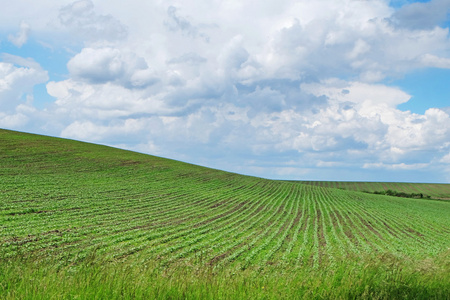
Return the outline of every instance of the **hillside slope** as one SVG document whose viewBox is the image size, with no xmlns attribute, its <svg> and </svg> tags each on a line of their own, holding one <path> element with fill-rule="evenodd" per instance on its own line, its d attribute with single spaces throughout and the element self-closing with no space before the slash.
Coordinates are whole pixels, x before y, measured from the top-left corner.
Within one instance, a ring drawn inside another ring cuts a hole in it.
<svg viewBox="0 0 450 300">
<path fill-rule="evenodd" d="M 304 184 L 269 180 L 229 173 L 156 157 L 93 144 L 15 132 L 0 129 L 0 259 L 13 259 L 17 257 L 52 257 L 69 264 L 78 263 L 93 253 L 109 261 L 127 260 L 137 264 L 153 263 L 165 268 L 176 265 L 207 266 L 216 270 L 228 269 L 305 267 L 316 269 L 347 260 L 357 261 L 362 258 L 384 254 L 392 255 L 406 260 L 421 261 L 441 255 L 450 249 L 450 202 L 399 198 L 320 187 Z"/>
</svg>

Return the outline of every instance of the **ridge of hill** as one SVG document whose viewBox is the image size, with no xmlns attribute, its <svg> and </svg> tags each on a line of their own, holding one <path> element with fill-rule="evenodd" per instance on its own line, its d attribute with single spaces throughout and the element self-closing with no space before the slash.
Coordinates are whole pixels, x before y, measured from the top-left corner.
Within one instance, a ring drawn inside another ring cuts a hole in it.
<svg viewBox="0 0 450 300">
<path fill-rule="evenodd" d="M 107 296 L 110 289 L 112 298 L 131 297 L 170 298 L 250 298 L 307 297 L 319 292 L 319 298 L 350 297 L 386 298 L 412 296 L 444 298 L 450 288 L 443 283 L 449 278 L 450 262 L 448 258 L 450 246 L 450 202 L 419 199 L 408 199 L 343 190 L 294 182 L 275 181 L 225 172 L 171 160 L 99 145 L 4 130 L 0 130 L 0 280 L 9 284 L 0 286 L 2 298 L 48 297 L 50 293 L 61 293 L 67 297 Z M 117 273 L 117 266 L 130 273 Z M 87 279 L 91 285 L 82 285 Z M 103 294 L 95 294 L 99 288 Z"/>
</svg>

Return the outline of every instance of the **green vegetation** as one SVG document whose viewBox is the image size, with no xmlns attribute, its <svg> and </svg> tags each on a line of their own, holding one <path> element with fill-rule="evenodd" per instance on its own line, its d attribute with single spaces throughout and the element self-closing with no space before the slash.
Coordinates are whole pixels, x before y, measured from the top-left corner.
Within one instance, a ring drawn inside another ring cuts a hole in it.
<svg viewBox="0 0 450 300">
<path fill-rule="evenodd" d="M 297 181 L 305 184 L 323 187 L 343 189 L 345 190 L 387 195 L 408 198 L 426 198 L 450 200 L 450 184 L 413 183 L 385 182 L 343 182 L 321 181 Z"/>
<path fill-rule="evenodd" d="M 424 198 L 424 194 L 420 193 L 409 193 L 393 191 L 389 189 L 385 191 L 376 191 L 372 193 L 377 194 L 379 194 L 393 196 L 397 197 L 410 198 Z M 425 196 L 425 199 L 426 198 L 430 199 L 432 197 L 428 196 Z"/>
<path fill-rule="evenodd" d="M 15 132 L 0 130 L 0 299 L 102 298 L 115 299 L 148 298 L 162 299 L 207 298 L 211 299 L 334 298 L 398 299 L 406 298 L 445 299 L 450 293 L 450 238 L 450 202 L 385 196 L 291 182 L 274 181 L 239 175 L 137 153 L 91 144 Z"/>
</svg>

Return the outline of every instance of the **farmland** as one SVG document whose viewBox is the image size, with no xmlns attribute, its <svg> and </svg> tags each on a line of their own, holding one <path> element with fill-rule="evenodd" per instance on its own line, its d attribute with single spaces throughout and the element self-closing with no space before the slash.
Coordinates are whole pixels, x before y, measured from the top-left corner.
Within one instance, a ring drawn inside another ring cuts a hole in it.
<svg viewBox="0 0 450 300">
<path fill-rule="evenodd" d="M 450 185 L 448 184 L 415 183 L 385 182 L 343 182 L 321 181 L 303 181 L 301 183 L 316 186 L 334 188 L 342 189 L 346 190 L 373 193 L 378 193 L 385 192 L 389 190 L 401 193 L 418 195 L 422 194 L 423 198 L 428 198 L 450 200 Z"/>
<path fill-rule="evenodd" d="M 411 297 L 444 299 L 450 291 L 446 284 L 450 279 L 450 202 L 427 199 L 409 199 L 358 192 L 369 188 L 344 190 L 339 186 L 270 180 L 240 175 L 104 146 L 9 131 L 0 130 L 0 298 L 135 298 L 304 298 L 397 298 Z M 397 186 L 408 191 L 414 189 L 437 198 L 447 198 L 449 185 L 424 186 L 412 184 Z M 382 188 L 374 185 L 373 192 Z"/>
</svg>

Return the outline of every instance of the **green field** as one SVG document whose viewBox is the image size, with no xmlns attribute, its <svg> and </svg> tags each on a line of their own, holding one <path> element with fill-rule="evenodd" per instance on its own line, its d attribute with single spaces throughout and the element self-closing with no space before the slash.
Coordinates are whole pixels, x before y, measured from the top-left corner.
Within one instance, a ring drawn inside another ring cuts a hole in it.
<svg viewBox="0 0 450 300">
<path fill-rule="evenodd" d="M 450 200 L 450 184 L 413 183 L 385 182 L 348 182 L 340 181 L 342 182 L 324 181 L 303 181 L 300 183 L 316 186 L 341 189 L 353 191 L 367 192 L 369 193 L 384 192 L 389 190 L 409 194 L 422 194 L 423 198 L 427 198 L 428 197 L 434 199 Z"/>
<path fill-rule="evenodd" d="M 446 299 L 450 293 L 450 202 L 427 199 L 409 199 L 351 191 L 327 187 L 299 182 L 275 181 L 229 173 L 156 157 L 103 146 L 29 134 L 0 130 L 0 299 L 131 299 L 136 298 L 159 299 L 316 299 L 342 298 L 361 299 Z M 401 189 L 414 188 L 434 197 L 448 196 L 449 185 L 399 185 Z"/>
</svg>

